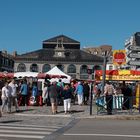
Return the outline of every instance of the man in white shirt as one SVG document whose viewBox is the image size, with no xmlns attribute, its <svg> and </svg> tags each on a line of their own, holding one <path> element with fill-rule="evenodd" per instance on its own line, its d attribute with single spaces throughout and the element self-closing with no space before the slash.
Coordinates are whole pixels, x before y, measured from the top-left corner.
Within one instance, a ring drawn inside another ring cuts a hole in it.
<svg viewBox="0 0 140 140">
<path fill-rule="evenodd" d="M 5 84 L 2 89 L 2 93 L 1 97 L 2 101 L 1 112 L 3 113 L 5 106 L 7 106 L 7 112 L 10 113 L 11 113 L 11 94 L 10 89 L 8 85 L 8 82 L 5 82 Z"/>
<path fill-rule="evenodd" d="M 13 102 L 15 106 L 16 112 L 19 112 L 19 108 L 17 98 L 17 86 L 18 88 L 17 83 L 16 85 L 14 78 L 9 84 L 11 94 L 12 98 L 12 102 Z"/>
<path fill-rule="evenodd" d="M 48 87 L 47 83 L 44 83 L 44 86 L 42 92 L 43 104 L 46 104 L 47 106 L 48 94 Z"/>
</svg>

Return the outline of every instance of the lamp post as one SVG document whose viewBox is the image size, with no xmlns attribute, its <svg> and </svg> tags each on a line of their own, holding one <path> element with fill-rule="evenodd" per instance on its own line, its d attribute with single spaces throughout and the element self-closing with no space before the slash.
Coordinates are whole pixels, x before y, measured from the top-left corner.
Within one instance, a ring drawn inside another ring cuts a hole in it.
<svg viewBox="0 0 140 140">
<path fill-rule="evenodd" d="M 90 115 L 92 115 L 92 108 L 93 96 L 93 92 L 92 94 L 93 90 L 93 82 L 91 82 L 90 87 Z M 87 72 L 89 76 L 89 80 L 91 77 L 92 73 L 92 69 L 88 69 Z"/>
<path fill-rule="evenodd" d="M 102 83 L 102 89 L 101 94 L 103 95 L 104 94 L 104 90 L 106 78 L 106 68 L 107 60 L 109 52 L 110 51 L 104 51 L 104 57 L 103 66 L 103 70 Z"/>
<path fill-rule="evenodd" d="M 92 115 L 93 105 L 92 106 L 93 100 L 93 94 L 96 94 L 94 93 L 93 92 L 93 88 L 94 88 L 96 83 L 95 76 L 95 70 L 94 72 L 94 80 L 91 84 L 90 91 L 90 115 Z"/>
</svg>

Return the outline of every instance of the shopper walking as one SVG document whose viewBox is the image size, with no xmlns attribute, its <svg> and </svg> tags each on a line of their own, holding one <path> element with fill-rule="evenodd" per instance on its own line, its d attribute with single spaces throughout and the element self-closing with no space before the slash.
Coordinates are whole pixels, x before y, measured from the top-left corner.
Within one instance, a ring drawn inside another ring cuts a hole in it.
<svg viewBox="0 0 140 140">
<path fill-rule="evenodd" d="M 35 101 L 36 104 L 38 100 L 38 91 L 37 82 L 33 82 L 32 91 L 32 96 L 34 97 Z"/>
<path fill-rule="evenodd" d="M 84 105 L 87 105 L 88 103 L 89 98 L 90 88 L 87 81 L 85 81 L 83 85 L 83 99 Z"/>
<path fill-rule="evenodd" d="M 81 105 L 82 105 L 83 101 L 83 86 L 81 82 L 78 82 L 78 84 L 75 91 L 78 97 L 78 104 Z"/>
<path fill-rule="evenodd" d="M 70 85 L 70 89 L 72 93 L 72 102 L 74 106 L 75 104 L 76 98 L 77 96 L 75 92 L 75 88 L 76 89 L 73 82 L 71 82 Z"/>
<path fill-rule="evenodd" d="M 46 83 L 45 81 L 44 86 L 42 91 L 43 105 L 45 105 L 46 103 L 47 106 L 50 105 L 49 91 L 49 89 L 50 83 Z"/>
<path fill-rule="evenodd" d="M 2 101 L 1 112 L 2 114 L 4 112 L 4 108 L 7 107 L 7 113 L 11 113 L 11 94 L 9 86 L 8 87 L 8 82 L 6 81 L 3 88 L 2 89 L 2 93 L 1 97 Z"/>
<path fill-rule="evenodd" d="M 72 92 L 69 86 L 70 85 L 65 85 L 63 92 L 63 96 L 64 100 L 63 103 L 64 101 L 64 108 L 65 114 L 70 113 L 71 104 Z"/>
<path fill-rule="evenodd" d="M 28 90 L 27 81 L 25 79 L 21 85 L 20 92 L 22 98 L 21 101 L 21 105 L 24 105 L 26 108 L 28 104 Z"/>
<path fill-rule="evenodd" d="M 53 81 L 49 89 L 49 95 L 51 103 L 51 107 L 52 113 L 53 115 L 57 113 L 57 93 L 58 95 L 57 90 L 57 84 L 55 80 L 54 83 Z"/>
<path fill-rule="evenodd" d="M 107 113 L 108 115 L 112 115 L 113 101 L 113 95 L 115 92 L 113 85 L 109 82 L 107 80 L 106 86 L 105 84 L 105 89 L 104 94 L 106 98 L 107 109 Z"/>
<path fill-rule="evenodd" d="M 19 109 L 17 97 L 17 86 L 18 88 L 17 83 L 16 85 L 14 78 L 9 84 L 9 86 L 12 98 L 12 102 L 15 106 L 16 113 L 17 112 L 19 112 Z"/>
</svg>

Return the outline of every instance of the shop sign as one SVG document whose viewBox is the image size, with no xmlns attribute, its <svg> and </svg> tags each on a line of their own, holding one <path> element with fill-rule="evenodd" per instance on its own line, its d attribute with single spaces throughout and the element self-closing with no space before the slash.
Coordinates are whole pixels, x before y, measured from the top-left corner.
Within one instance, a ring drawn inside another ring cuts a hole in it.
<svg viewBox="0 0 140 140">
<path fill-rule="evenodd" d="M 134 61 L 130 60 L 128 63 L 129 65 L 140 66 L 140 61 Z"/>
<path fill-rule="evenodd" d="M 130 80 L 135 81 L 136 81 L 140 80 L 140 75 L 136 76 L 131 75 L 127 75 L 119 76 L 121 75 L 115 76 L 116 75 L 110 76 L 111 75 L 106 75 L 106 80 L 120 81 L 118 80 L 122 81 L 121 80 L 123 81 L 128 80 L 132 81 Z M 102 80 L 102 76 L 100 76 L 100 80 Z"/>
<path fill-rule="evenodd" d="M 136 51 L 140 51 L 140 46 L 130 46 L 128 49 Z"/>
<path fill-rule="evenodd" d="M 130 70 L 120 70 L 118 71 L 119 75 L 130 75 L 131 74 Z"/>
<path fill-rule="evenodd" d="M 116 65 L 120 65 L 118 66 L 126 64 L 126 51 L 124 50 L 114 50 L 113 53 L 113 64 Z"/>
<path fill-rule="evenodd" d="M 140 54 L 138 53 L 130 53 L 128 56 L 128 57 L 133 58 L 140 58 Z"/>
</svg>

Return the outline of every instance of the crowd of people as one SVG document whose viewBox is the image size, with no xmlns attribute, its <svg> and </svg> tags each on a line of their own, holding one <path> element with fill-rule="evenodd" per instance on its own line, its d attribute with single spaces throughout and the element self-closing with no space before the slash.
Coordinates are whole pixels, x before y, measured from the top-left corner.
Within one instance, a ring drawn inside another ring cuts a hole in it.
<svg viewBox="0 0 140 140">
<path fill-rule="evenodd" d="M 76 82 L 74 81 L 68 84 L 64 84 L 60 79 L 58 82 L 55 81 L 50 84 L 51 83 L 44 83 L 44 85 L 45 85 L 42 93 L 43 103 L 44 104 L 48 105 L 51 104 L 52 110 L 52 114 L 56 114 L 57 112 L 57 107 L 58 105 L 62 105 L 64 106 L 64 110 L 65 114 L 72 112 L 70 111 L 71 107 L 71 103 L 75 104 L 76 100 L 80 106 L 84 104 L 86 105 L 88 102 L 89 101 L 90 87 L 88 83 L 89 82 Z"/>
<path fill-rule="evenodd" d="M 113 106 L 113 102 L 115 102 L 115 108 L 117 107 L 116 105 L 118 104 L 122 107 L 119 109 L 126 110 L 132 109 L 134 100 L 133 102 L 133 100 L 136 92 L 136 84 L 132 83 L 125 83 L 125 81 L 124 81 L 121 83 L 115 83 L 108 81 L 107 80 L 104 88 L 104 92 L 102 96 L 101 93 L 101 85 L 95 84 L 94 89 L 94 93 L 96 93 L 96 94 L 98 98 L 98 99 L 103 101 L 102 103 L 103 105 L 100 104 L 100 106 L 104 106 L 104 107 L 106 106 L 107 113 L 108 115 L 112 115 Z M 117 104 L 116 101 L 113 100 L 117 100 Z M 99 104 L 99 101 L 98 102 Z"/>
<path fill-rule="evenodd" d="M 54 81 L 55 82 L 47 82 L 49 81 L 44 82 L 44 85 L 42 90 L 41 91 L 38 87 L 38 82 L 36 81 L 37 82 L 28 83 L 28 81 L 26 79 L 20 80 L 11 79 L 4 82 L 3 87 L 1 84 L 1 114 L 5 113 L 3 112 L 11 113 L 11 108 L 14 104 L 15 107 L 15 111 L 18 112 L 20 111 L 20 107 L 18 106 L 25 106 L 25 109 L 27 109 L 29 105 L 42 105 L 51 106 L 51 108 L 52 114 L 56 114 L 58 112 L 57 107 L 59 105 L 63 105 L 65 114 L 70 113 L 71 109 L 71 103 L 76 104 L 74 103 L 78 102 L 78 105 L 88 104 L 90 91 L 90 87 L 88 82 L 87 81 L 81 82 L 72 81 L 72 82 L 68 84 L 64 84 L 61 80 L 60 78 L 58 82 Z"/>
<path fill-rule="evenodd" d="M 43 88 L 41 91 L 38 87 L 38 83 L 39 82 L 35 81 L 31 83 L 28 83 L 26 79 L 20 80 L 11 79 L 10 81 L 6 81 L 3 86 L 1 85 L 1 114 L 3 114 L 5 109 L 7 113 L 11 113 L 11 106 L 14 105 L 15 107 L 15 111 L 17 112 L 21 111 L 19 106 L 25 106 L 25 109 L 27 109 L 29 105 L 42 105 L 51 106 L 51 110 L 52 114 L 56 114 L 58 111 L 58 107 L 59 105 L 63 105 L 65 114 L 70 113 L 71 111 L 71 104 L 75 104 L 76 102 L 79 106 L 83 105 L 87 105 L 89 102 L 90 93 L 94 94 L 93 95 L 93 98 L 97 98 L 103 96 L 105 97 L 107 105 L 107 114 L 111 115 L 112 114 L 113 100 L 113 94 L 118 95 L 123 93 L 124 97 L 123 109 L 128 109 L 130 108 L 130 104 L 128 99 L 128 95 L 130 98 L 132 95 L 132 91 L 135 91 L 132 89 L 132 85 L 123 83 L 124 84 L 113 84 L 109 82 L 106 82 L 103 95 L 101 95 L 102 87 L 101 83 L 90 83 L 87 81 L 72 81 L 68 84 L 64 84 L 61 80 L 60 78 L 58 82 L 54 81 L 54 82 L 45 81 L 44 84 Z M 91 89 L 92 85 L 94 87 Z"/>
</svg>

